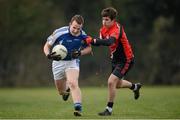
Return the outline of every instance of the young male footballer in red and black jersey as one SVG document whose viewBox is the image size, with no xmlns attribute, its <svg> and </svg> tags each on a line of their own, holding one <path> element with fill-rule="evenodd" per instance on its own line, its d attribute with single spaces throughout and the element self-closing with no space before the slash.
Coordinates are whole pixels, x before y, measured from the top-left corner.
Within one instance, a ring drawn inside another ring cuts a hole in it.
<svg viewBox="0 0 180 120">
<path fill-rule="evenodd" d="M 139 83 L 132 83 L 124 79 L 125 76 L 128 72 L 132 66 L 134 62 L 134 55 L 130 44 L 128 40 L 125 32 L 123 26 L 118 23 L 115 19 L 117 15 L 117 10 L 111 7 L 107 8 L 103 9 L 101 13 L 102 19 L 102 26 L 100 30 L 100 37 L 98 38 L 93 38 L 89 37 L 86 41 L 87 44 L 91 44 L 97 46 L 101 45 L 105 46 L 109 46 L 111 62 L 112 64 L 112 72 L 108 79 L 108 98 L 107 105 L 104 111 L 99 113 L 97 113 L 101 116 L 108 116 L 112 114 L 112 110 L 116 93 L 116 89 L 123 88 L 130 88 L 134 93 L 134 99 L 138 99 L 140 95 L 139 91 L 142 85 Z"/>
</svg>

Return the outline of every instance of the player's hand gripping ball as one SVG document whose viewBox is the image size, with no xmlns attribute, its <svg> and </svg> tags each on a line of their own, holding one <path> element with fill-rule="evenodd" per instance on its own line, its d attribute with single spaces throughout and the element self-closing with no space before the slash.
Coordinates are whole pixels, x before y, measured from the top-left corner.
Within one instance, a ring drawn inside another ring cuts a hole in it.
<svg viewBox="0 0 180 120">
<path fill-rule="evenodd" d="M 53 52 L 55 56 L 60 56 L 62 60 L 63 59 L 67 56 L 67 50 L 65 46 L 61 45 L 57 45 L 53 47 L 52 52 L 52 54 Z"/>
</svg>

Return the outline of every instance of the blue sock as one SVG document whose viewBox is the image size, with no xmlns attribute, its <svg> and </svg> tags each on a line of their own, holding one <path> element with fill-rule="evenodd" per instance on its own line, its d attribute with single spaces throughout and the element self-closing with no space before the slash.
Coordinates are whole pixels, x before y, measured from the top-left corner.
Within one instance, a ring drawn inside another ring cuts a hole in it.
<svg viewBox="0 0 180 120">
<path fill-rule="evenodd" d="M 82 111 L 82 107 L 81 103 L 74 103 L 74 109 L 77 111 Z"/>
</svg>

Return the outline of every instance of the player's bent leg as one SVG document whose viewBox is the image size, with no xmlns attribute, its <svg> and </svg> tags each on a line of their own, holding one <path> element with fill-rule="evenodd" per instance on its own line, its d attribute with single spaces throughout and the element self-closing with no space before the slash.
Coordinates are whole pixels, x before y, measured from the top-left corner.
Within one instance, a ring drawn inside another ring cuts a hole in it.
<svg viewBox="0 0 180 120">
<path fill-rule="evenodd" d="M 133 84 L 130 82 L 126 80 L 122 80 L 118 81 L 116 88 L 118 89 L 119 88 L 130 88 L 134 93 L 134 99 L 137 100 L 140 96 L 140 90 L 142 86 L 142 84 L 141 83 L 137 83 Z"/>
<path fill-rule="evenodd" d="M 59 93 L 59 95 L 62 95 L 62 99 L 65 101 L 67 101 L 69 97 L 70 93 L 70 89 L 66 86 L 66 80 L 62 79 L 63 80 L 55 80 L 55 84 L 57 89 Z"/>
<path fill-rule="evenodd" d="M 132 83 L 126 80 L 122 79 L 118 81 L 117 84 L 116 88 L 118 89 L 119 88 L 130 88 L 132 85 Z"/>
</svg>

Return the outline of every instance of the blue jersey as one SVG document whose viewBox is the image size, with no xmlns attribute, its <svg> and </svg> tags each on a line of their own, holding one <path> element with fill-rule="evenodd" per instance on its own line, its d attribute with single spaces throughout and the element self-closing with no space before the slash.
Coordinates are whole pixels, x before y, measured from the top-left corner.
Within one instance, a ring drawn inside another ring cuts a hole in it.
<svg viewBox="0 0 180 120">
<path fill-rule="evenodd" d="M 58 29 L 56 29 L 53 33 L 53 34 L 48 37 L 47 41 L 50 45 L 54 46 L 58 44 L 62 44 L 63 45 L 67 48 L 68 52 L 67 56 L 65 56 L 67 57 L 63 59 L 66 60 L 72 60 L 71 56 L 71 52 L 75 50 L 79 50 L 88 46 L 81 44 L 84 42 L 81 42 L 87 38 L 87 36 L 83 30 L 81 30 L 81 32 L 79 36 L 74 36 L 70 33 L 69 26 L 64 26 L 66 27 L 62 27 Z"/>
</svg>

